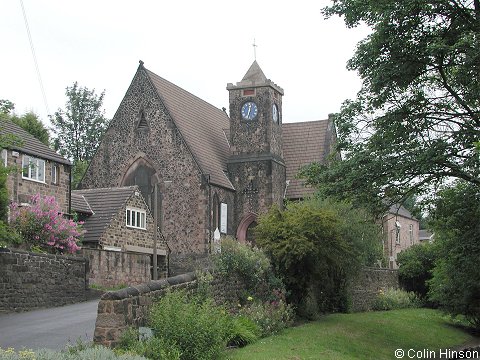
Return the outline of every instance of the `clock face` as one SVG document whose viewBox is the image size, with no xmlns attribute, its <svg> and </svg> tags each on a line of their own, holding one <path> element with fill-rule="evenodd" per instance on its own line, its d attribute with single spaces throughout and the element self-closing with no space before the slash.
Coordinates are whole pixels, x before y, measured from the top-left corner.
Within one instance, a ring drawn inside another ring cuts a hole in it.
<svg viewBox="0 0 480 360">
<path fill-rule="evenodd" d="M 255 119 L 258 113 L 258 109 L 256 104 L 251 101 L 247 101 L 249 102 L 244 103 L 241 109 L 241 114 L 243 119 L 247 120 L 251 120 Z"/>
<path fill-rule="evenodd" d="M 278 124 L 279 120 L 279 116 L 278 109 L 276 104 L 273 104 L 272 109 L 272 118 L 274 123 Z"/>
</svg>

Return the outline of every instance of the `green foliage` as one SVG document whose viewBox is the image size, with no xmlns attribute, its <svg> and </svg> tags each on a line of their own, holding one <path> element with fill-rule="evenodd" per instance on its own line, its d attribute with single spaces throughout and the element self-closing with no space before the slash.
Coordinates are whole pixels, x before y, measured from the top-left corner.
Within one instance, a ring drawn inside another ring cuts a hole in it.
<svg viewBox="0 0 480 360">
<path fill-rule="evenodd" d="M 181 360 L 181 352 L 175 345 L 169 344 L 165 344 L 164 340 L 157 337 L 152 337 L 143 340 L 139 340 L 139 331 L 129 327 L 121 336 L 120 343 L 116 351 L 118 354 L 137 354 L 152 360 Z"/>
<path fill-rule="evenodd" d="M 327 17 L 335 15 L 343 17 L 348 28 L 364 24 L 372 28 L 372 33 L 359 43 L 353 56 L 348 63 L 348 69 L 358 72 L 364 83 L 355 100 L 346 100 L 335 119 L 338 135 L 337 153 L 344 155 L 343 161 L 324 164 L 315 164 L 304 171 L 303 176 L 326 195 L 352 199 L 361 204 L 373 203 L 382 208 L 378 195 L 394 204 L 414 193 L 428 192 L 433 187 L 450 178 L 462 179 L 480 187 L 480 159 L 474 145 L 480 137 L 480 28 L 478 24 L 480 10 L 479 1 L 413 0 L 398 1 L 354 0 L 339 0 L 323 10 Z"/>
<path fill-rule="evenodd" d="M 7 220 L 8 212 L 8 208 L 10 201 L 8 192 L 6 184 L 9 169 L 4 167 L 0 165 L 0 220 L 5 221 Z"/>
<path fill-rule="evenodd" d="M 240 308 L 239 313 L 240 314 L 248 318 L 256 324 L 261 330 L 260 337 L 266 337 L 275 334 L 288 327 L 293 323 L 294 313 L 292 306 L 288 305 L 284 300 L 279 300 L 274 302 L 258 302 L 256 301 L 245 305 Z"/>
<path fill-rule="evenodd" d="M 382 256 L 379 229 L 363 211 L 351 208 L 348 204 L 338 204 L 317 199 L 312 199 L 304 202 L 288 204 L 284 212 L 275 207 L 259 219 L 259 223 L 256 228 L 257 244 L 269 254 L 277 271 L 285 283 L 289 294 L 288 300 L 296 306 L 301 315 L 302 307 L 309 296 L 314 296 L 318 312 L 344 311 L 348 308 L 347 282 L 354 275 L 361 265 L 370 264 Z"/>
<path fill-rule="evenodd" d="M 153 329 L 155 337 L 159 339 L 165 344 L 176 346 L 181 352 L 181 360 L 187 360 L 216 359 L 225 348 L 228 340 L 229 329 L 231 324 L 225 310 L 217 306 L 209 299 L 205 300 L 194 296 L 190 297 L 183 291 L 167 292 L 153 307 L 150 314 L 149 321 L 150 325 Z"/>
<path fill-rule="evenodd" d="M 101 109 L 105 92 L 97 95 L 94 90 L 90 90 L 85 87 L 80 87 L 76 81 L 72 86 L 66 88 L 67 101 L 65 106 L 65 110 L 59 109 L 49 118 L 53 125 L 55 149 L 68 158 L 75 164 L 79 161 L 88 161 L 92 158 L 108 124 Z"/>
<path fill-rule="evenodd" d="M 147 360 L 143 357 L 127 354 L 121 355 L 117 355 L 110 349 L 103 347 L 88 347 L 79 351 L 71 352 L 61 352 L 49 350 L 39 350 L 35 351 L 29 350 L 21 350 L 17 352 L 10 348 L 5 350 L 0 348 L 0 360 L 90 360 L 94 359 L 111 360 Z"/>
<path fill-rule="evenodd" d="M 13 111 L 15 107 L 14 103 L 9 100 L 4 99 L 0 99 L 0 114 L 9 114 Z"/>
<path fill-rule="evenodd" d="M 437 256 L 436 248 L 436 244 L 426 243 L 428 244 L 419 244 L 412 246 L 398 254 L 397 261 L 400 266 L 398 271 L 400 284 L 405 290 L 414 292 L 425 300 L 427 299 L 428 289 L 428 282 L 432 277 L 431 273 L 434 267 Z"/>
<path fill-rule="evenodd" d="M 438 258 L 433 273 L 433 278 L 429 281 L 430 290 L 429 294 L 431 300 L 439 303 L 441 307 L 453 315 L 464 315 L 476 328 L 480 328 L 480 268 L 477 263 L 480 258 L 480 188 L 466 182 L 458 182 L 455 186 L 443 190 L 438 197 L 432 223 L 435 234 L 435 239 L 438 249 Z"/>
<path fill-rule="evenodd" d="M 416 308 L 421 307 L 422 303 L 415 293 L 406 291 L 399 289 L 394 289 L 390 288 L 385 291 L 380 290 L 372 306 L 372 310 L 378 310 L 382 311 L 387 310 L 396 310 L 410 308 Z"/>
<path fill-rule="evenodd" d="M 259 287 L 266 285 L 271 286 L 269 290 L 273 290 L 272 286 L 279 286 L 283 288 L 281 282 L 273 275 L 270 261 L 263 251 L 257 248 L 252 248 L 251 246 L 242 244 L 232 239 L 224 239 L 221 245 L 221 252 L 213 256 L 213 260 L 215 272 L 224 277 L 228 278 L 234 276 L 240 276 L 243 280 L 245 284 L 247 293 L 252 294 L 256 294 Z"/>
<path fill-rule="evenodd" d="M 3 247 L 10 247 L 8 246 L 18 247 L 23 241 L 22 237 L 17 233 L 14 229 L 4 222 L 0 220 L 0 248 Z"/>
<path fill-rule="evenodd" d="M 88 161 L 84 160 L 78 160 L 74 162 L 72 169 L 72 189 L 76 189 L 83 178 L 84 175 L 87 169 L 89 164 Z"/>
<path fill-rule="evenodd" d="M 228 336 L 228 345 L 238 347 L 242 347 L 255 342 L 258 340 L 261 334 L 261 329 L 254 320 L 246 316 L 239 315 L 234 317 L 231 319 L 232 323 L 230 328 L 230 332 Z"/>
<path fill-rule="evenodd" d="M 19 126 L 44 144 L 49 146 L 50 138 L 49 131 L 35 113 L 31 112 L 28 112 L 19 117 L 15 115 L 11 116 L 11 121 Z"/>
</svg>

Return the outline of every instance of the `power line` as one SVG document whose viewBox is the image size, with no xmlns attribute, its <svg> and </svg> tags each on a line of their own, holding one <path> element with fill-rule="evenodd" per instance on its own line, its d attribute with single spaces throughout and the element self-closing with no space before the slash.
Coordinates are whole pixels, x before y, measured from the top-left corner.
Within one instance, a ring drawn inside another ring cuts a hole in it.
<svg viewBox="0 0 480 360">
<path fill-rule="evenodd" d="M 33 57 L 37 74 L 38 79 L 43 97 L 44 103 L 47 112 L 47 116 L 50 112 L 44 88 L 42 79 L 37 60 L 31 35 L 25 10 L 23 2 L 23 0 L 20 0 L 20 2 L 22 9 L 24 19 L 26 28 Z"/>
</svg>

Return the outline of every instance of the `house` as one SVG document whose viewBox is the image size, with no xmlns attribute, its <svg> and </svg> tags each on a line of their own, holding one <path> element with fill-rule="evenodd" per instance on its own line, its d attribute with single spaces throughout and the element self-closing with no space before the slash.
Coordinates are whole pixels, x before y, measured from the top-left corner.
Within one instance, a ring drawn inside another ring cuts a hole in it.
<svg viewBox="0 0 480 360">
<path fill-rule="evenodd" d="M 83 226 L 86 231 L 82 243 L 82 254 L 90 260 L 90 283 L 108 287 L 123 284 L 135 285 L 149 281 L 152 277 L 152 270 L 154 247 L 154 219 L 137 185 L 133 186 L 76 190 L 72 192 L 72 208 L 77 214 L 80 220 L 85 222 Z M 165 276 L 167 258 L 166 243 L 158 232 L 157 247 L 157 260 L 159 277 Z"/>
<path fill-rule="evenodd" d="M 396 269 L 398 268 L 397 259 L 398 254 L 411 246 L 419 243 L 419 221 L 403 206 L 397 204 L 391 206 L 388 212 L 383 216 L 382 227 L 384 238 L 384 252 L 388 259 L 389 264 L 389 268 Z"/>
<path fill-rule="evenodd" d="M 253 240 L 253 230 L 259 215 L 265 212 L 274 204 L 282 206 L 285 198 L 301 198 L 309 192 L 295 177 L 297 169 L 313 160 L 323 161 L 329 154 L 336 138 L 332 119 L 294 124 L 283 124 L 282 105 L 284 90 L 265 76 L 258 63 L 254 61 L 240 82 L 227 84 L 229 113 L 210 104 L 149 70 L 140 62 L 132 81 L 93 158 L 79 187 L 83 189 L 107 188 L 137 185 L 150 208 L 157 204 L 160 228 L 171 250 L 170 265 L 173 274 L 188 270 L 193 261 L 203 261 L 211 251 L 214 233 L 217 228 L 222 236 L 230 235 L 242 242 Z M 159 190 L 158 199 L 152 198 L 155 184 Z"/>
<path fill-rule="evenodd" d="M 422 243 L 432 243 L 434 240 L 434 234 L 429 231 L 425 229 L 421 229 L 420 231 L 419 229 L 419 242 Z"/>
<path fill-rule="evenodd" d="M 0 134 L 5 135 L 14 135 L 18 142 L 1 151 L 1 157 L 2 165 L 16 168 L 16 171 L 10 171 L 6 182 L 11 201 L 21 204 L 29 203 L 31 196 L 38 194 L 45 196 L 54 196 L 64 213 L 70 213 L 70 188 L 71 163 L 17 125 L 10 121 L 6 120 L 0 123 Z"/>
</svg>

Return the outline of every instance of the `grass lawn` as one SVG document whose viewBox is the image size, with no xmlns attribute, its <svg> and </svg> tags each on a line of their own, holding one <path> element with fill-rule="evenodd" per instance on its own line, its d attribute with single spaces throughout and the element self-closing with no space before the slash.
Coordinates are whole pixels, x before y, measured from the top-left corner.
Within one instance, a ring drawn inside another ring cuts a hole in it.
<svg viewBox="0 0 480 360">
<path fill-rule="evenodd" d="M 393 311 L 327 315 L 318 321 L 287 329 L 278 335 L 263 339 L 254 344 L 241 349 L 229 350 L 225 355 L 224 359 L 288 359 L 292 360 L 313 359 L 395 359 L 394 353 L 395 349 L 436 350 L 462 344 L 473 339 L 471 335 L 461 329 L 454 326 L 439 311 L 428 309 L 408 309 Z"/>
</svg>

